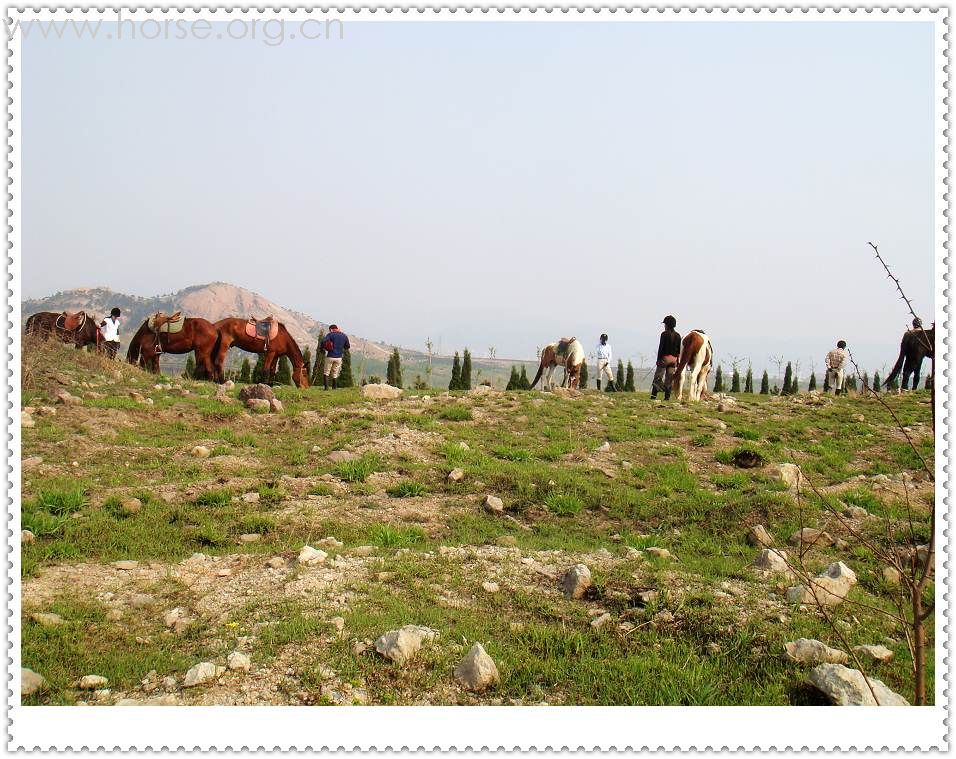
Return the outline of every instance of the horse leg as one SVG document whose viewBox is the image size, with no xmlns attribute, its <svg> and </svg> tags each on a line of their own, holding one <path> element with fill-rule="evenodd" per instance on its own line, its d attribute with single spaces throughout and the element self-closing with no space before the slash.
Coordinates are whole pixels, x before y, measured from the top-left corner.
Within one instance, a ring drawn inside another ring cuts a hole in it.
<svg viewBox="0 0 956 759">
<path fill-rule="evenodd" d="M 224 377 L 224 366 L 227 355 L 232 343 L 232 337 L 222 332 L 220 332 L 219 347 L 215 355 L 212 359 L 215 370 L 215 374 L 217 381 L 222 381 Z"/>
<path fill-rule="evenodd" d="M 265 354 L 264 366 L 266 367 L 267 379 L 267 384 L 271 386 L 275 384 L 275 378 L 277 370 L 277 366 L 279 361 L 279 354 L 270 351 Z"/>
</svg>

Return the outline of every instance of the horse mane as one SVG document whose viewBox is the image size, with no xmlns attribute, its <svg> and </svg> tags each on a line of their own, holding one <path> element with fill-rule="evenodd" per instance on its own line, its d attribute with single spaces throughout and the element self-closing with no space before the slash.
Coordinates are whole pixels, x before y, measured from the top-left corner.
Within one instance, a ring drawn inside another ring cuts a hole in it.
<svg viewBox="0 0 956 759">
<path fill-rule="evenodd" d="M 298 360 L 300 365 L 304 365 L 304 358 L 300 348 L 296 340 L 291 335 L 283 323 L 279 322 L 279 327 L 280 331 L 285 333 L 288 339 L 289 347 L 289 351 L 292 355 L 293 361 Z"/>
<path fill-rule="evenodd" d="M 144 335 L 149 331 L 148 324 L 148 318 L 146 318 L 141 325 L 130 341 L 127 353 L 127 361 L 132 364 L 138 363 L 140 348 L 140 344 Z"/>
</svg>

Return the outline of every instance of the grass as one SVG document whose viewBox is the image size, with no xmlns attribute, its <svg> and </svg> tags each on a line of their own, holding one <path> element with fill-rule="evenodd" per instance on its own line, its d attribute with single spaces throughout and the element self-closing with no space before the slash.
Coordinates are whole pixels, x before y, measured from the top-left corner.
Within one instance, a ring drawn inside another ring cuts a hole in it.
<svg viewBox="0 0 956 759">
<path fill-rule="evenodd" d="M 133 689 L 149 670 L 178 674 L 204 658 L 220 662 L 239 636 L 253 635 L 256 667 L 281 666 L 292 693 L 303 689 L 319 699 L 325 665 L 367 690 L 371 703 L 408 703 L 422 695 L 438 702 L 594 704 L 815 704 L 804 670 L 781 661 L 782 643 L 805 635 L 839 645 L 818 614 L 782 605 L 777 579 L 759 578 L 748 569 L 757 551 L 745 541 L 749 526 L 763 523 L 782 544 L 803 522 L 849 538 L 810 494 L 798 504 L 773 470 L 777 463 L 797 462 L 837 509 L 856 504 L 878 518 L 862 523 L 875 539 L 887 541 L 882 519 L 901 520 L 894 541 L 908 540 L 909 516 L 899 483 L 900 472 L 919 473 L 919 458 L 892 433 L 892 421 L 883 408 L 851 396 L 820 407 L 747 395 L 729 412 L 717 413 L 711 404 L 650 403 L 645 393 L 585 394 L 571 402 L 540 393 L 463 394 L 447 405 L 410 398 L 372 406 L 354 389 L 331 392 L 277 388 L 288 413 L 256 417 L 215 400 L 212 386 L 188 382 L 189 396 L 154 390 L 155 379 L 124 366 L 124 386 L 154 398 L 151 408 L 125 398 L 64 408 L 23 431 L 23 456 L 43 456 L 43 465 L 24 471 L 21 520 L 37 537 L 20 550 L 24 586 L 23 657 L 51 682 L 51 689 L 30 703 L 74 703 L 71 682 L 86 673 L 104 674 L 116 691 Z M 78 598 L 71 584 L 50 585 L 49 567 L 97 574 L 99 565 L 125 558 L 174 565 L 195 553 L 256 555 L 241 571 L 262 571 L 266 555 L 291 556 L 329 534 L 345 544 L 338 559 L 313 570 L 293 566 L 282 586 L 247 585 L 250 592 L 228 606 L 228 581 L 163 589 L 154 608 L 112 621 L 94 589 Z M 850 623 L 849 643 L 886 643 L 898 653 L 895 661 L 874 671 L 888 686 L 911 698 L 903 635 L 871 608 L 842 605 L 834 613 Z M 351 644 L 408 623 L 427 624 L 442 632 L 410 665 L 397 669 L 374 654 L 354 655 Z M 860 578 L 852 596 L 874 608 L 886 608 L 891 591 L 874 559 L 852 542 L 848 549 L 816 549 L 807 556 L 814 572 L 836 559 L 847 561 Z M 449 674 L 472 641 L 482 641 L 498 665 L 502 683 L 483 697 L 455 691 Z M 176 637 L 164 629 L 160 609 L 209 603 L 210 592 L 227 622 Z M 925 393 L 885 398 L 913 432 L 920 453 L 932 460 L 934 452 Z M 576 560 L 590 565 L 595 585 L 586 601 L 568 601 L 555 592 L 556 575 Z M 65 351 L 50 364 L 94 385 L 113 369 Z M 928 537 L 932 485 L 910 492 L 916 540 Z M 27 618 L 31 611 L 55 611 L 68 621 L 62 628 L 43 628 Z M 732 460 L 741 450 L 754 450 L 768 462 L 765 468 L 737 469 Z M 326 593 L 285 594 L 328 573 L 337 577 Z M 627 550 L 654 547 L 668 548 L 671 560 L 629 558 Z M 608 627 L 593 630 L 586 610 L 600 605 L 614 616 Z M 41 375 L 30 390 L 31 404 L 49 404 L 49 388 Z M 375 450 L 333 466 L 324 456 L 335 450 Z M 502 498 L 508 512 L 494 515 L 480 506 L 488 493 Z M 329 633 L 332 614 L 347 618 L 344 638 Z M 650 604 L 634 603 L 635 592 L 653 587 L 660 595 Z M 416 433 L 408 446 L 392 442 L 399 426 Z M 218 454 L 199 461 L 187 453 L 199 443 Z M 127 514 L 121 502 L 139 497 L 143 508 Z M 349 553 L 362 544 L 377 547 L 366 559 Z M 445 479 L 454 466 L 468 473 L 460 483 Z M 501 584 L 498 594 L 482 590 L 485 579 Z M 741 594 L 722 600 L 728 581 Z M 256 504 L 236 496 L 252 491 L 260 495 Z M 240 543 L 244 533 L 259 533 L 258 542 Z M 81 457 L 69 441 L 83 440 Z M 595 451 L 607 439 L 612 450 Z M 663 611 L 673 620 L 653 621 Z"/>
</svg>

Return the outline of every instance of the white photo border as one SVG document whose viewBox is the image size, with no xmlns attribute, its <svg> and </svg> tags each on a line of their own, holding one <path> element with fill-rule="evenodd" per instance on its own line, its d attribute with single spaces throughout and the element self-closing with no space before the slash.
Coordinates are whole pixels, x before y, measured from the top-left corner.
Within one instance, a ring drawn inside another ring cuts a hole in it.
<svg viewBox="0 0 956 759">
<path fill-rule="evenodd" d="M 307 16 L 365 22 L 442 21 L 473 22 L 728 22 L 933 22 L 935 30 L 936 187 L 935 192 L 935 311 L 947 351 L 937 359 L 938 375 L 947 379 L 937 387 L 937 417 L 944 425 L 937 435 L 936 476 L 946 486 L 936 491 L 942 587 L 937 590 L 934 706 L 915 708 L 804 709 L 791 707 L 398 707 L 311 708 L 307 707 L 140 707 L 118 715 L 115 707 L 84 708 L 19 706 L 20 670 L 20 402 L 21 187 L 20 162 L 20 38 L 7 39 L 7 348 L 3 357 L 6 374 L 7 552 L 6 573 L 6 703 L 8 749 L 173 749 L 390 750 L 543 749 L 627 750 L 942 749 L 949 748 L 949 594 L 951 575 L 948 499 L 950 487 L 949 398 L 948 121 L 948 7 L 773 8 L 567 7 L 433 7 L 429 6 L 290 8 L 135 8 L 113 7 L 6 9 L 6 18 L 55 20 L 113 18 L 119 10 L 129 20 L 171 17 L 225 21 L 238 16 L 300 20 Z"/>
</svg>

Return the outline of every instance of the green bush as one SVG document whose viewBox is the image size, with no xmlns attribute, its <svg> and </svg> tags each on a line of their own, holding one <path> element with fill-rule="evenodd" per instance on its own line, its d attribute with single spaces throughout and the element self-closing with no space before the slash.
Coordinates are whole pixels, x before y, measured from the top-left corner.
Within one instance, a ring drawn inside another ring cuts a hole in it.
<svg viewBox="0 0 956 759">
<path fill-rule="evenodd" d="M 414 546 L 423 543 L 426 537 L 424 531 L 417 526 L 405 527 L 400 527 L 384 524 L 379 524 L 372 527 L 369 534 L 372 543 L 384 548 L 397 548 Z"/>
<path fill-rule="evenodd" d="M 439 414 L 439 418 L 450 421 L 468 421 L 473 419 L 473 415 L 470 408 L 460 405 L 452 405 L 443 409 Z"/>
<path fill-rule="evenodd" d="M 380 469 L 382 465 L 381 460 L 374 454 L 365 454 L 357 460 L 342 462 L 336 465 L 333 472 L 337 477 L 347 482 L 364 482 L 370 474 Z"/>
<path fill-rule="evenodd" d="M 229 505 L 233 495 L 231 491 L 226 489 L 213 489 L 200 494 L 194 500 L 195 505 L 204 507 L 219 508 Z"/>
<path fill-rule="evenodd" d="M 389 487 L 386 491 L 389 496 L 402 498 L 407 497 L 416 497 L 425 495 L 428 491 L 427 487 L 421 483 L 409 480 L 401 482 Z"/>
<path fill-rule="evenodd" d="M 580 512 L 584 507 L 584 503 L 578 496 L 571 494 L 551 493 L 543 500 L 549 510 L 558 515 L 565 516 L 574 515 Z"/>
</svg>

